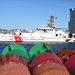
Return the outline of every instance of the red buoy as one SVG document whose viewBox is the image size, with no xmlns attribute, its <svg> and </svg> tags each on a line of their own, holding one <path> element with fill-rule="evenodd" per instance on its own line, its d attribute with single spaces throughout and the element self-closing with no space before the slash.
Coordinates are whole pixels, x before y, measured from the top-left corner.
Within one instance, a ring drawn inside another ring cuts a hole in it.
<svg viewBox="0 0 75 75">
<path fill-rule="evenodd" d="M 63 48 L 60 52 L 60 49 L 57 54 L 64 62 L 64 63 L 66 67 L 70 73 L 71 75 L 75 75 L 75 59 L 74 61 L 75 57 L 75 50 L 71 48 Z"/>
<path fill-rule="evenodd" d="M 75 54 L 72 54 L 67 56 L 68 58 L 67 60 L 66 58 L 65 65 L 69 71 L 71 75 L 75 75 L 75 59 L 74 61 L 75 57 Z"/>
<path fill-rule="evenodd" d="M 58 57 L 56 57 L 58 56 L 52 53 L 39 53 L 34 59 L 33 61 L 32 59 L 32 61 L 29 66 L 30 66 L 30 70 L 32 75 L 70 75 L 68 71 L 64 65 L 63 66 L 63 61 Z"/>
</svg>

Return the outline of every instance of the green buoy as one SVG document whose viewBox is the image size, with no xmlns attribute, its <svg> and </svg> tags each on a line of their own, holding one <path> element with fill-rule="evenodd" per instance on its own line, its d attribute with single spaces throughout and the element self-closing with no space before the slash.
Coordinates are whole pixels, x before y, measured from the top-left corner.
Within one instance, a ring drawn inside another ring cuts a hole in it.
<svg viewBox="0 0 75 75">
<path fill-rule="evenodd" d="M 30 49 L 29 54 L 31 61 L 34 57 L 35 59 L 35 56 L 39 53 L 45 53 L 46 50 L 51 50 L 53 53 L 53 51 L 49 45 L 47 44 L 41 43 L 37 43 L 39 44 L 36 44 Z"/>
<path fill-rule="evenodd" d="M 2 53 L 2 55 L 11 54 L 16 54 L 20 56 L 22 56 L 28 59 L 29 61 L 30 59 L 26 49 L 21 45 L 19 44 L 14 43 L 12 44 L 11 44 L 5 47 L 5 48 Z"/>
</svg>

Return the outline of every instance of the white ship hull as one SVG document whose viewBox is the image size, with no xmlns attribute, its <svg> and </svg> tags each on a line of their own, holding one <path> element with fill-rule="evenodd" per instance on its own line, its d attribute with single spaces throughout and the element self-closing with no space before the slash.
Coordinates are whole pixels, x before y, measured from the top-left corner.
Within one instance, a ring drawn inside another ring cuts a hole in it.
<svg viewBox="0 0 75 75">
<path fill-rule="evenodd" d="M 36 40 L 31 39 L 33 40 L 29 39 L 27 40 L 23 40 L 23 42 L 66 42 L 66 39 L 34 39 Z"/>
<path fill-rule="evenodd" d="M 15 39 L 14 35 L 15 37 L 15 35 L 9 34 L 0 34 L 0 42 L 75 42 L 75 38 L 50 38 L 46 37 L 48 38 L 41 37 L 37 37 L 33 38 L 28 36 L 23 35 L 25 36 L 21 35 L 23 36 L 17 35 L 16 36 L 19 36 Z"/>
<path fill-rule="evenodd" d="M 0 34 L 0 42 L 7 42 L 5 41 L 14 42 L 15 41 L 14 36 L 11 34 Z"/>
<path fill-rule="evenodd" d="M 8 34 L 0 34 L 0 42 L 22 42 L 22 38 L 18 35 Z"/>
</svg>

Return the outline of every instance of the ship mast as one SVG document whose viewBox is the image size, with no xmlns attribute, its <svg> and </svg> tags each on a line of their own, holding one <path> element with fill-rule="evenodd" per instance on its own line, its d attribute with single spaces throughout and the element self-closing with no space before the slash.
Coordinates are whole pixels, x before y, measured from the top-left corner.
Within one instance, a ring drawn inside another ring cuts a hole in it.
<svg viewBox="0 0 75 75">
<path fill-rule="evenodd" d="M 50 19 L 48 20 L 49 22 L 48 27 L 53 27 L 54 25 L 55 19 L 56 19 L 58 18 L 54 16 L 50 16 Z"/>
</svg>

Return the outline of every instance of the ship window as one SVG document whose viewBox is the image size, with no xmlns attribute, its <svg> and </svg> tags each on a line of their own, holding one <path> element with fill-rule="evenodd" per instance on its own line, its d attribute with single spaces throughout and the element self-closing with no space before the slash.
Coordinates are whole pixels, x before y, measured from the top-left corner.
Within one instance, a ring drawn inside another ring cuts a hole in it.
<svg viewBox="0 0 75 75">
<path fill-rule="evenodd" d="M 55 35 L 58 36 L 58 34 Z"/>
<path fill-rule="evenodd" d="M 56 28 L 54 27 L 53 27 L 54 29 Z"/>
<path fill-rule="evenodd" d="M 45 32 L 46 32 L 46 29 L 42 30 Z"/>
<path fill-rule="evenodd" d="M 53 31 L 53 29 L 50 29 L 50 31 Z"/>
<path fill-rule="evenodd" d="M 56 29 L 55 31 L 57 31 Z"/>
<path fill-rule="evenodd" d="M 60 35 L 61 37 L 61 34 Z"/>
<path fill-rule="evenodd" d="M 21 34 L 22 33 L 18 34 L 21 35 Z"/>
</svg>

